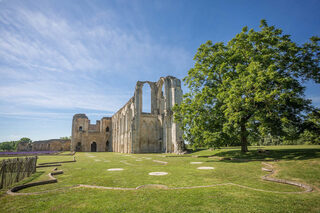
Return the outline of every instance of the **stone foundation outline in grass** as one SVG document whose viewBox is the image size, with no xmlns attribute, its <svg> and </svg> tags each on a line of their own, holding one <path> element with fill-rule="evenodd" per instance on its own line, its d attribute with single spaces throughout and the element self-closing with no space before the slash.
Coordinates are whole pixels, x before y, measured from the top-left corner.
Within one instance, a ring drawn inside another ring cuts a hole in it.
<svg viewBox="0 0 320 213">
<path fill-rule="evenodd" d="M 203 170 L 212 170 L 216 168 L 212 167 L 199 167 L 196 169 Z"/>
<path fill-rule="evenodd" d="M 37 167 L 36 165 L 36 168 L 51 167 L 61 166 L 61 163 L 71 163 L 76 162 L 76 160 L 75 156 L 74 156 L 72 161 L 65 161 L 53 162 L 39 163 Z"/>
<path fill-rule="evenodd" d="M 295 194 L 308 193 L 313 191 L 312 187 L 308 185 L 300 183 L 287 180 L 273 178 L 269 177 L 277 172 L 272 165 L 264 162 L 261 163 L 270 168 L 271 172 L 270 173 L 260 178 L 264 180 L 280 183 L 292 185 L 306 189 L 300 192 L 284 192 L 274 191 L 259 189 L 238 184 L 230 183 L 215 184 L 213 185 L 197 186 L 175 187 L 171 188 L 165 185 L 155 184 L 148 184 L 136 187 L 136 188 L 109 187 L 102 186 L 86 185 L 80 184 L 73 186 L 39 192 L 23 193 L 16 193 L 25 188 L 40 185 L 52 183 L 56 183 L 57 179 L 53 177 L 53 175 L 62 174 L 63 172 L 62 170 L 58 171 L 56 167 L 53 172 L 48 173 L 50 180 L 26 184 L 14 187 L 6 192 L 10 195 L 35 195 L 60 190 L 76 188 L 84 187 L 85 188 L 92 188 L 112 190 L 138 190 L 144 188 L 153 188 L 170 190 L 189 189 L 201 188 L 205 188 L 230 185 L 257 191 L 274 193 L 283 194 Z M 263 170 L 268 170 L 264 168 Z"/>
<path fill-rule="evenodd" d="M 107 169 L 107 171 L 123 171 L 125 169 L 121 168 L 109 168 L 111 169 Z"/>
<path fill-rule="evenodd" d="M 19 191 L 23 189 L 35 186 L 43 185 L 47 184 L 56 183 L 59 181 L 54 177 L 53 177 L 54 175 L 63 174 L 63 171 L 61 170 L 57 170 L 57 168 L 55 168 L 47 175 L 49 176 L 49 180 L 42 181 L 25 184 L 17 186 L 12 188 L 7 191 L 7 194 L 12 195 L 29 195 L 40 194 L 41 192 L 23 193 L 16 193 Z"/>
<path fill-rule="evenodd" d="M 261 168 L 265 171 L 270 172 L 270 173 L 262 177 L 263 180 L 274 182 L 281 183 L 285 184 L 292 185 L 299 187 L 304 188 L 306 192 L 310 192 L 314 190 L 313 189 L 311 186 L 301 183 L 288 180 L 274 178 L 270 177 L 276 173 L 276 169 L 275 171 L 273 165 L 270 164 L 265 162 L 262 162 L 262 164 L 270 168 Z"/>
<path fill-rule="evenodd" d="M 76 159 L 74 155 L 73 160 L 69 161 L 65 161 L 53 162 L 40 163 L 37 165 L 47 165 L 56 164 L 67 163 L 71 163 L 76 162 Z"/>
<path fill-rule="evenodd" d="M 154 176 L 163 176 L 169 174 L 166 172 L 150 172 L 149 175 Z"/>
</svg>

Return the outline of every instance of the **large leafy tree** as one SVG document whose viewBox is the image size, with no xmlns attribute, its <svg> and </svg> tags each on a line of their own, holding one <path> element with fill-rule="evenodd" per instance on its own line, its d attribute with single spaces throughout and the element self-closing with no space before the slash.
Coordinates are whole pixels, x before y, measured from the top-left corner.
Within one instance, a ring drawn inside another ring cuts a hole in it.
<svg viewBox="0 0 320 213">
<path fill-rule="evenodd" d="M 313 36 L 309 42 L 300 46 L 291 40 L 289 35 L 283 34 L 282 30 L 268 25 L 265 20 L 261 20 L 260 31 L 250 30 L 246 27 L 230 41 L 226 44 L 222 43 L 213 43 L 209 41 L 201 45 L 194 58 L 195 64 L 184 80 L 189 89 L 181 105 L 175 107 L 175 118 L 180 124 L 185 133 L 184 137 L 194 147 L 204 146 L 217 147 L 230 144 L 241 143 L 241 152 L 247 152 L 248 138 L 255 139 L 268 134 L 275 135 L 283 135 L 285 126 L 294 126 L 299 127 L 305 115 L 311 108 L 311 101 L 304 98 L 304 88 L 300 81 L 312 79 L 316 82 L 320 83 L 319 55 L 320 57 L 319 38 Z"/>
</svg>

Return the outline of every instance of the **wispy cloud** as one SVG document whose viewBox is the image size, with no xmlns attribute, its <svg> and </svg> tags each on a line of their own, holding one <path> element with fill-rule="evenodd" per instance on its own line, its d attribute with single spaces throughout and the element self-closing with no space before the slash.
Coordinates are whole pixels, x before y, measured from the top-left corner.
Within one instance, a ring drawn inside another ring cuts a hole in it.
<svg viewBox="0 0 320 213">
<path fill-rule="evenodd" d="M 74 113 L 50 112 L 44 112 L 26 111 L 22 111 L 18 112 L 0 112 L 0 117 L 14 118 L 21 119 L 27 119 L 40 120 L 47 119 L 52 120 L 50 119 L 60 120 L 58 119 L 70 120 L 74 114 Z M 114 114 L 113 113 L 103 112 L 90 112 L 85 114 L 88 116 L 91 117 L 110 117 Z"/>
<path fill-rule="evenodd" d="M 169 66 L 171 75 L 186 67 L 186 61 L 190 59 L 189 54 L 182 48 L 163 45 L 154 40 L 143 30 L 134 28 L 129 31 L 118 26 L 115 21 L 115 14 L 102 11 L 95 11 L 96 16 L 91 16 L 84 22 L 74 20 L 57 13 L 49 8 L 44 11 L 28 8 L 17 4 L 17 6 L 3 7 L 0 11 L 0 73 L 2 77 L 0 81 L 0 99 L 3 104 L 7 105 L 6 116 L 17 115 L 17 112 L 10 112 L 10 104 L 20 104 L 21 113 L 32 114 L 25 112 L 24 107 L 41 107 L 51 109 L 72 109 L 79 108 L 91 110 L 98 110 L 115 111 L 125 103 L 133 95 L 134 81 L 140 78 L 153 77 L 156 70 L 161 75 L 165 75 Z M 102 24 L 101 19 L 108 20 Z M 41 114 L 46 117 L 51 114 Z"/>
</svg>

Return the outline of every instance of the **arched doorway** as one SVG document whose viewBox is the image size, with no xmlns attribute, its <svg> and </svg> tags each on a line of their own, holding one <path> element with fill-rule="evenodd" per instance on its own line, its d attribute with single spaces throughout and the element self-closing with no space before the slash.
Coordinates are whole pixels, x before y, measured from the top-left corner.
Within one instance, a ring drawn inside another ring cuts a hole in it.
<svg viewBox="0 0 320 213">
<path fill-rule="evenodd" d="M 107 152 L 109 147 L 109 140 L 108 142 L 107 140 L 106 145 L 105 151 Z"/>
<path fill-rule="evenodd" d="M 81 142 L 78 142 L 76 146 L 76 150 L 77 152 L 81 151 Z"/>
<path fill-rule="evenodd" d="M 97 146 L 96 142 L 92 142 L 91 145 L 91 152 L 96 152 L 97 150 Z"/>
</svg>

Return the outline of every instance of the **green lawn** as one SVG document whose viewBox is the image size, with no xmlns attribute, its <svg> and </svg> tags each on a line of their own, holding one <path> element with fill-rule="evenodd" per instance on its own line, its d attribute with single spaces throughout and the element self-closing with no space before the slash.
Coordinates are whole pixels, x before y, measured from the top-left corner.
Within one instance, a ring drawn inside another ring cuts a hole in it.
<svg viewBox="0 0 320 213">
<path fill-rule="evenodd" d="M 227 148 L 213 151 L 207 150 L 201 150 L 186 155 L 178 156 L 171 154 L 131 154 L 109 153 L 76 153 L 77 163 L 66 163 L 59 167 L 65 174 L 55 176 L 59 183 L 33 187 L 25 189 L 19 192 L 35 192 L 59 189 L 58 191 L 50 191 L 39 195 L 17 196 L 4 195 L 4 190 L 0 191 L 2 195 L 0 199 L 0 212 L 37 212 L 41 211 L 54 212 L 70 212 L 74 211 L 87 212 L 224 212 L 320 212 L 320 192 L 316 190 L 310 193 L 283 193 L 287 192 L 302 192 L 303 189 L 293 186 L 264 181 L 260 177 L 268 173 L 261 170 L 261 160 L 279 160 L 272 163 L 278 171 L 276 177 L 308 184 L 316 188 L 320 188 L 320 146 L 276 146 L 278 147 L 263 147 L 271 151 L 267 154 L 258 154 L 256 149 L 262 147 L 251 147 L 249 154 L 240 154 L 239 148 Z M 204 186 L 225 183 L 232 183 L 260 190 L 275 191 L 273 192 L 264 192 L 232 185 L 220 185 L 207 188 L 185 189 L 160 189 L 148 188 L 130 191 L 81 188 L 73 188 L 71 187 L 80 184 L 111 187 L 122 187 L 133 188 L 148 184 L 159 184 L 168 186 L 169 188 L 195 186 Z M 22 182 L 45 180 L 49 179 L 47 175 L 53 168 L 37 168 L 37 173 Z M 72 160 L 73 156 L 39 156 L 38 163 Z M 148 172 L 168 172 L 166 176 L 149 176 Z M 197 170 L 198 166 L 214 167 L 214 170 Z M 123 168 L 123 171 L 106 171 L 110 168 Z M 238 159 L 250 159 L 255 161 L 246 162 Z M 169 162 L 165 165 L 152 160 Z M 202 162 L 202 164 L 190 164 L 190 162 Z M 226 160 L 230 158 L 236 160 Z"/>
</svg>

